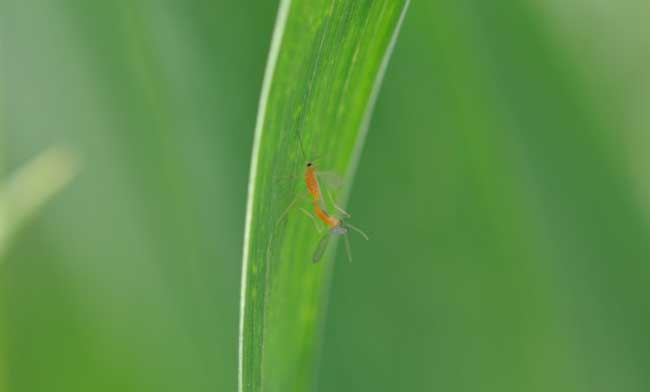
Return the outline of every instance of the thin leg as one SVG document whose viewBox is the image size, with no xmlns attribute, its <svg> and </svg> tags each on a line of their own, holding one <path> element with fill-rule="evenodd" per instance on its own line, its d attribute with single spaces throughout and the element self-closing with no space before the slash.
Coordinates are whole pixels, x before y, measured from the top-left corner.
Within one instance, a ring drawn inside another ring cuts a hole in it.
<svg viewBox="0 0 650 392">
<path fill-rule="evenodd" d="M 286 218 L 286 217 L 289 212 L 301 198 L 305 198 L 305 194 L 298 193 L 294 198 L 290 204 L 288 206 L 283 212 L 276 223 L 276 227 L 280 224 L 282 220 Z"/>
<path fill-rule="evenodd" d="M 346 218 L 350 218 L 351 216 L 350 214 L 337 205 L 329 190 L 327 191 L 328 197 L 329 197 L 332 204 L 335 208 L 337 210 Z"/>
<path fill-rule="evenodd" d="M 278 219 L 275 225 L 277 227 L 281 222 L 287 215 L 291 209 L 296 204 L 299 199 L 299 195 L 296 195 L 292 201 L 288 206 L 283 212 Z"/>
<path fill-rule="evenodd" d="M 369 238 L 365 232 L 355 226 L 352 225 L 346 222 L 345 221 L 345 226 L 350 228 L 354 230 L 360 234 L 365 240 L 369 240 Z"/>
<path fill-rule="evenodd" d="M 313 221 L 318 233 L 321 233 L 322 230 L 317 219 L 313 216 L 310 212 L 303 208 L 300 208 L 301 213 L 302 212 L 306 215 Z"/>
</svg>

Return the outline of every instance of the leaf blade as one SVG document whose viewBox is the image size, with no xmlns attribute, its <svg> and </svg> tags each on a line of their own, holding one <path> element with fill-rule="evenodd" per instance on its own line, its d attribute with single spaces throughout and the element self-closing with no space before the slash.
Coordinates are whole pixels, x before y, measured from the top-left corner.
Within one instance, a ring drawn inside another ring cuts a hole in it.
<svg viewBox="0 0 650 392">
<path fill-rule="evenodd" d="M 273 176 L 300 177 L 304 155 L 323 157 L 323 166 L 345 174 L 349 185 L 357 163 L 382 76 L 408 5 L 408 0 L 348 2 L 327 0 L 313 1 L 294 0 L 281 2 L 260 101 L 253 153 L 247 210 L 240 311 L 239 391 L 309 390 L 313 385 L 323 307 L 331 271 L 331 263 L 324 262 L 316 266 L 309 262 L 318 239 L 309 223 L 290 214 L 286 222 L 278 225 L 277 218 L 290 202 L 292 192 L 302 189 L 299 183 L 286 189 L 276 186 Z"/>
</svg>

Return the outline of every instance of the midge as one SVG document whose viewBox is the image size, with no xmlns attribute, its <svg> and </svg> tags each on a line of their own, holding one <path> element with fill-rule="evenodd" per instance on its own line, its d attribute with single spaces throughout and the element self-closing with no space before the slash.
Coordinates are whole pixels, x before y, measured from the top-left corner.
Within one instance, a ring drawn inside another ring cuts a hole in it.
<svg viewBox="0 0 650 392">
<path fill-rule="evenodd" d="M 317 263 L 322 257 L 326 250 L 331 238 L 336 235 L 344 236 L 346 251 L 349 261 L 352 261 L 351 247 L 347 235 L 350 229 L 358 232 L 364 239 L 368 240 L 368 236 L 360 229 L 344 221 L 343 218 L 348 218 L 352 216 L 336 205 L 330 193 L 328 195 L 332 204 L 341 215 L 341 217 L 337 217 L 327 212 L 321 188 L 318 177 L 320 175 L 315 166 L 313 161 L 307 161 L 305 169 L 304 180 L 312 202 L 314 211 L 316 215 L 328 228 L 327 232 L 320 241 L 312 258 L 312 263 Z M 294 204 L 298 201 L 298 197 L 296 197 L 281 216 L 278 222 L 282 220 Z M 317 222 L 309 212 L 302 208 L 300 210 L 314 220 L 318 231 L 321 232 Z M 306 158 L 299 131 L 298 134 L 298 139 L 302 156 Z"/>
<path fill-rule="evenodd" d="M 320 185 L 317 176 L 318 174 L 312 162 L 307 162 L 305 174 L 305 183 L 312 198 L 314 210 L 319 219 L 325 223 L 329 228 L 327 232 L 320 241 L 312 258 L 312 263 L 317 263 L 322 257 L 331 238 L 335 235 L 339 235 L 344 236 L 346 251 L 349 261 L 352 262 L 351 248 L 349 240 L 346 234 L 352 229 L 358 232 L 364 239 L 368 240 L 368 236 L 360 229 L 348 223 L 345 223 L 342 218 L 338 218 L 327 213 L 325 209 Z M 349 218 L 350 214 L 338 207 L 329 193 L 332 204 L 342 215 Z"/>
</svg>

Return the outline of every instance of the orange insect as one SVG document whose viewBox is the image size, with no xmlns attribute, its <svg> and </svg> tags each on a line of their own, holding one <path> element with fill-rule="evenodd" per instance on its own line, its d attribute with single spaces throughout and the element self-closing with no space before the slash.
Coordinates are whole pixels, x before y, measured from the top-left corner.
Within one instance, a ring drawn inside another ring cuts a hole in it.
<svg viewBox="0 0 650 392">
<path fill-rule="evenodd" d="M 312 162 L 307 162 L 305 174 L 305 183 L 312 198 L 314 210 L 319 219 L 325 223 L 329 227 L 328 231 L 320 241 L 312 258 L 312 262 L 316 263 L 320 260 L 325 251 L 332 236 L 337 235 L 343 235 L 349 261 L 352 261 L 351 249 L 348 237 L 344 235 L 348 234 L 348 228 L 355 230 L 367 240 L 369 239 L 364 232 L 356 227 L 344 222 L 342 218 L 337 218 L 327 213 L 324 206 L 323 198 L 319 182 L 317 176 L 317 172 Z M 350 215 L 335 204 L 333 198 L 330 196 L 332 203 L 336 209 L 346 217 L 350 217 Z"/>
<path fill-rule="evenodd" d="M 330 193 L 328 192 L 332 205 L 338 210 L 342 217 L 338 218 L 332 215 L 327 212 L 320 185 L 318 178 L 319 172 L 315 167 L 313 161 L 307 161 L 304 177 L 306 186 L 312 200 L 313 208 L 316 215 L 329 229 L 325 235 L 320 241 L 312 258 L 312 262 L 316 263 L 321 259 L 331 238 L 335 235 L 340 235 L 344 236 L 346 250 L 349 261 L 352 261 L 351 249 L 348 237 L 346 235 L 350 229 L 357 231 L 364 239 L 368 240 L 368 236 L 361 230 L 344 221 L 343 217 L 349 218 L 349 214 L 336 205 Z M 278 224 L 298 200 L 297 196 L 283 213 L 278 222 Z M 306 157 L 304 150 L 300 133 L 298 133 L 298 140 L 303 157 Z M 314 217 L 302 207 L 300 210 L 311 218 L 317 223 Z M 317 224 L 317 230 L 320 230 Z"/>
<path fill-rule="evenodd" d="M 336 218 L 331 216 L 324 210 L 320 185 L 317 176 L 317 172 L 312 162 L 306 164 L 307 168 L 305 174 L 305 182 L 308 190 L 312 198 L 314 210 L 319 219 L 332 229 L 341 222 Z"/>
</svg>

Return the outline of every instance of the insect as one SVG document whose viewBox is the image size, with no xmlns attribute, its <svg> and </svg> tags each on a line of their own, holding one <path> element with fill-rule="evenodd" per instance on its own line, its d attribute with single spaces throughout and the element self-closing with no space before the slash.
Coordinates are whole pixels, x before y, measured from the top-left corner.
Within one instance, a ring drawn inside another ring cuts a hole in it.
<svg viewBox="0 0 650 392">
<path fill-rule="evenodd" d="M 318 171 L 313 161 L 307 161 L 305 168 L 304 180 L 312 202 L 314 212 L 319 220 L 329 228 L 319 242 L 312 258 L 312 263 L 317 263 L 323 256 L 332 237 L 337 236 L 344 236 L 346 251 L 349 261 L 352 261 L 351 247 L 348 236 L 349 228 L 359 233 L 364 239 L 368 240 L 368 236 L 360 229 L 344 221 L 344 218 L 351 218 L 350 214 L 346 212 L 336 204 L 331 194 L 327 192 L 331 203 L 341 216 L 338 217 L 328 213 L 325 203 L 319 180 L 322 172 Z M 316 225 L 317 231 L 321 230 L 316 219 L 306 210 L 300 207 L 300 210 L 312 219 Z M 297 196 L 281 216 L 280 220 L 284 217 L 298 200 Z M 306 158 L 300 134 L 298 131 L 298 140 L 303 157 Z"/>
<path fill-rule="evenodd" d="M 352 261 L 351 248 L 348 236 L 347 238 L 348 229 L 352 229 L 358 232 L 364 239 L 368 240 L 367 236 L 363 231 L 348 223 L 344 222 L 343 218 L 338 218 L 328 213 L 325 208 L 323 200 L 323 196 L 318 178 L 318 173 L 314 166 L 313 162 L 307 162 L 305 174 L 305 183 L 312 198 L 314 211 L 320 220 L 330 228 L 320 241 L 312 258 L 312 263 L 317 263 L 322 257 L 331 238 L 336 235 L 344 236 L 344 238 L 348 260 Z M 330 194 L 328 193 L 332 203 L 339 213 L 348 218 L 352 216 L 337 206 Z"/>
</svg>

